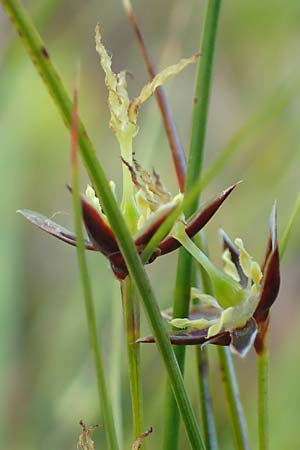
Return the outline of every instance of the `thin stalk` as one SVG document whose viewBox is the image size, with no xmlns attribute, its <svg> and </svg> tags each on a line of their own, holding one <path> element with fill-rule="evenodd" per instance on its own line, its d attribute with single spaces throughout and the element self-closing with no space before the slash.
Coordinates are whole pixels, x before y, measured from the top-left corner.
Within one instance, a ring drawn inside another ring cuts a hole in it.
<svg viewBox="0 0 300 450">
<path fill-rule="evenodd" d="M 160 110 L 163 122 L 170 148 L 177 177 L 180 190 L 182 193 L 184 189 L 186 170 L 186 161 L 184 152 L 172 114 L 163 87 L 158 87 L 155 92 L 155 96 Z M 137 38 L 146 66 L 149 76 L 151 80 L 155 77 L 156 73 L 155 65 L 150 56 L 143 36 L 133 11 L 132 5 L 130 0 L 122 0 L 126 12 L 130 23 Z"/>
<path fill-rule="evenodd" d="M 107 432 L 106 436 L 108 447 L 112 450 L 119 450 L 119 447 L 114 423 L 112 409 L 107 390 L 103 360 L 100 347 L 98 341 L 98 336 L 95 309 L 90 281 L 85 254 L 85 249 L 83 232 L 82 227 L 82 214 L 79 190 L 79 179 L 77 157 L 77 94 L 75 90 L 74 99 L 74 107 L 72 137 L 72 151 L 71 156 L 72 176 L 73 198 L 73 204 L 75 216 L 75 226 L 77 241 L 77 253 L 79 269 L 80 273 L 84 296 L 87 321 L 91 346 L 93 354 L 96 371 L 97 384 L 100 410 L 102 411 Z"/>
<path fill-rule="evenodd" d="M 126 279 L 121 282 L 121 287 L 123 308 L 128 357 L 129 375 L 131 395 L 132 410 L 134 430 L 134 439 L 137 439 L 141 435 L 143 427 L 142 398 L 141 373 L 140 358 L 140 346 L 134 342 L 140 337 L 140 314 L 138 300 L 133 282 L 130 276 L 127 276 Z"/>
<path fill-rule="evenodd" d="M 121 389 L 123 353 L 123 325 L 122 312 L 120 308 L 120 290 L 119 283 L 115 280 L 112 287 L 112 300 L 111 305 L 112 305 L 111 334 L 111 344 L 110 367 L 109 374 L 110 372 L 110 387 L 109 387 L 111 394 L 113 410 L 117 436 L 119 442 L 123 442 L 123 427 L 122 404 L 122 394 Z"/>
<path fill-rule="evenodd" d="M 195 91 L 190 147 L 185 187 L 185 193 L 188 194 L 200 177 L 203 160 L 209 101 L 210 97 L 212 71 L 214 54 L 221 0 L 209 0 L 207 2 L 200 44 L 200 51 L 201 57 L 198 64 Z M 183 248 L 179 252 L 173 310 L 173 317 L 187 317 L 189 306 L 190 290 L 192 270 L 192 258 Z M 179 413 L 169 385 L 167 387 L 165 405 L 165 418 L 163 444 L 163 450 L 176 450 L 178 447 L 179 429 Z M 175 354 L 181 371 L 184 372 L 185 347 L 176 347 Z M 190 216 L 196 211 L 198 204 L 198 199 L 195 199 L 184 211 L 186 218 Z"/>
<path fill-rule="evenodd" d="M 258 423 L 259 445 L 259 450 L 269 450 L 269 407 L 268 403 L 269 395 L 269 353 L 266 349 L 261 355 L 257 355 L 257 369 L 258 391 Z"/>
<path fill-rule="evenodd" d="M 211 398 L 209 382 L 209 376 L 208 367 L 209 363 L 208 358 L 208 349 L 204 347 L 196 346 L 196 355 L 198 374 L 198 379 L 200 394 L 201 413 L 203 425 L 206 446 L 207 450 L 217 450 L 218 448 L 217 437 Z"/>
<path fill-rule="evenodd" d="M 98 160 L 91 142 L 80 120 L 78 126 L 78 141 L 80 152 L 88 172 L 94 185 L 99 199 L 105 211 L 120 248 L 130 274 L 135 282 L 145 309 L 146 315 L 152 328 L 155 339 L 169 377 L 170 383 L 185 425 L 188 436 L 193 450 L 203 450 L 204 446 L 197 421 L 185 389 L 183 378 L 167 335 L 156 299 L 148 278 L 142 264 L 127 226 L 117 204 L 101 164 Z M 67 127 L 71 128 L 71 118 L 72 104 L 58 75 L 49 58 L 42 41 L 32 22 L 18 0 L 1 0 L 2 5 L 14 24 L 30 56 L 42 77 L 60 112 Z"/>
<path fill-rule="evenodd" d="M 197 370 L 200 397 L 201 413 L 207 450 L 218 450 L 218 442 L 211 395 L 209 383 L 209 369 L 208 348 L 197 346 L 195 350 L 196 354 Z M 200 264 L 197 264 L 195 268 L 196 269 L 194 278 L 195 286 L 199 285 L 197 274 L 199 272 L 201 280 L 202 291 L 207 294 L 213 292 L 212 283 L 207 273 Z M 205 239 L 204 233 L 202 232 L 195 237 L 195 244 L 207 254 L 208 254 L 208 250 Z"/>
<path fill-rule="evenodd" d="M 248 450 L 250 449 L 248 441 L 246 427 L 243 410 L 240 398 L 239 388 L 235 373 L 232 356 L 228 347 L 218 347 L 218 353 L 220 369 L 221 369 L 222 379 L 226 395 L 230 413 L 231 422 L 236 450 Z"/>
</svg>

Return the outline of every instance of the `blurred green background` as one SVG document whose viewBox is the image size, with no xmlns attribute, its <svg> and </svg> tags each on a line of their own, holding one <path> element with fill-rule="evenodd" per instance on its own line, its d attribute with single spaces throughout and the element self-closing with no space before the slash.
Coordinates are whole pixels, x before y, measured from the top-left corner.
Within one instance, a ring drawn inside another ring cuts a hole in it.
<svg viewBox="0 0 300 450">
<path fill-rule="evenodd" d="M 6 17 L 0 8 L 0 131 L 1 153 L 0 176 L 1 188 L 0 317 L 1 397 L 0 408 L 1 448 L 27 450 L 74 449 L 80 432 L 78 421 L 82 418 L 88 423 L 101 423 L 97 406 L 95 377 L 89 349 L 83 301 L 74 249 L 36 230 L 15 212 L 20 208 L 34 209 L 50 217 L 57 212 L 56 220 L 72 228 L 71 199 L 64 185 L 70 181 L 69 154 L 69 136 L 50 98 Z M 284 2 L 277 0 L 232 0 L 222 5 L 205 158 L 205 169 L 230 141 L 236 152 L 202 195 L 203 203 L 231 183 L 240 179 L 244 181 L 206 229 L 212 257 L 219 264 L 220 247 L 217 234 L 220 224 L 232 237 L 242 236 L 252 255 L 261 261 L 268 232 L 268 218 L 274 199 L 278 201 L 279 237 L 284 228 L 298 192 L 300 163 L 299 134 L 300 123 L 299 82 L 300 2 L 295 0 Z M 25 3 L 38 24 L 49 51 L 70 91 L 78 60 L 81 64 L 80 111 L 109 177 L 120 185 L 121 164 L 116 141 L 108 126 L 109 117 L 103 75 L 94 46 L 94 28 L 97 21 L 101 23 L 104 42 L 113 54 L 113 66 L 116 71 L 126 68 L 132 75 L 128 80 L 130 92 L 134 97 L 148 79 L 134 35 L 129 25 L 120 1 L 33 0 Z M 299 449 L 300 389 L 299 321 L 300 317 L 299 296 L 300 289 L 299 262 L 300 240 L 298 218 L 283 263 L 281 292 L 272 314 L 271 343 L 271 449 Z M 136 0 L 134 7 L 152 55 L 160 69 L 198 51 L 204 1 Z M 129 449 L 132 441 L 130 401 L 121 325 L 121 304 L 116 283 L 112 281 L 108 263 L 99 254 L 91 254 L 89 259 L 108 376 L 114 396 L 119 377 L 121 381 L 125 441 Z M 151 99 L 142 109 L 140 116 L 140 132 L 135 141 L 136 157 L 149 169 L 154 166 L 170 190 L 175 193 L 176 187 L 168 147 L 155 101 Z M 148 448 L 158 448 L 161 441 L 163 397 L 165 374 L 155 347 L 146 346 L 142 348 L 145 400 L 145 427 L 153 425 L 155 431 L 148 441 Z M 167 84 L 166 89 L 184 147 L 188 149 L 195 68 L 190 68 Z M 235 360 L 253 450 L 257 447 L 255 359 L 252 352 L 246 360 Z M 161 259 L 147 269 L 163 308 L 172 303 L 172 283 L 176 268 L 176 254 Z M 221 450 L 232 449 L 230 429 L 218 368 L 211 347 L 213 395 Z M 194 381 L 195 370 L 194 349 L 189 349 L 186 380 L 195 408 L 199 414 L 199 393 Z M 114 349 L 120 344 L 123 370 L 115 372 Z M 106 448 L 104 430 L 95 432 L 96 448 Z M 250 121 L 251 125 L 239 140 L 240 130 Z M 183 432 L 181 449 L 189 448 Z M 119 315 L 119 324 L 112 325 L 112 318 Z M 83 172 L 82 189 L 88 180 Z M 143 334 L 150 330 L 143 322 Z"/>
</svg>

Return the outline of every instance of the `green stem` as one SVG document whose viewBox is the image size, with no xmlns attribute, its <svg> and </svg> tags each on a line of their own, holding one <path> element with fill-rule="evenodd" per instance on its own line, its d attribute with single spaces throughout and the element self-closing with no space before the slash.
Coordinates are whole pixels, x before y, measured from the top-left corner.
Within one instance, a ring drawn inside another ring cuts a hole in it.
<svg viewBox="0 0 300 450">
<path fill-rule="evenodd" d="M 88 172 L 94 184 L 98 196 L 113 230 L 129 271 L 136 284 L 165 366 L 168 374 L 170 383 L 185 425 L 188 436 L 193 450 L 202 450 L 204 447 L 198 424 L 185 389 L 183 378 L 179 368 L 171 345 L 169 341 L 155 296 L 128 229 L 116 202 L 101 164 L 98 160 L 94 149 L 81 122 L 79 122 L 78 133 L 78 140 L 80 151 Z M 1 0 L 2 5 L 10 17 L 31 57 L 55 102 L 68 128 L 71 128 L 71 118 L 72 104 L 63 86 L 57 73 L 44 50 L 44 45 L 37 31 L 18 0 Z"/>
<path fill-rule="evenodd" d="M 221 0 L 208 0 L 207 2 L 200 45 L 200 55 L 196 81 L 192 122 L 191 138 L 188 162 L 186 182 L 185 192 L 189 191 L 198 179 L 200 175 L 202 167 L 208 116 L 208 111 L 211 89 L 212 73 L 218 22 L 221 4 Z M 186 216 L 190 216 L 197 208 L 197 200 L 186 212 Z"/>
<path fill-rule="evenodd" d="M 127 276 L 126 279 L 121 282 L 122 300 L 123 304 L 124 318 L 127 346 L 129 373 L 133 419 L 134 431 L 134 439 L 137 439 L 141 434 L 143 429 L 142 398 L 141 376 L 140 357 L 140 349 L 139 345 L 135 344 L 136 340 L 140 337 L 140 315 L 139 306 L 134 285 L 130 276 Z"/>
<path fill-rule="evenodd" d="M 116 431 L 114 423 L 112 408 L 107 390 L 103 360 L 100 347 L 98 341 L 98 337 L 96 317 L 94 304 L 91 286 L 85 254 L 85 249 L 83 232 L 82 227 L 83 220 L 79 190 L 79 180 L 76 149 L 74 146 L 72 161 L 72 177 L 73 199 L 75 218 L 75 226 L 77 241 L 77 252 L 79 268 L 83 289 L 89 336 L 93 354 L 96 372 L 97 384 L 100 409 L 103 413 L 105 425 L 107 432 L 107 439 L 108 447 L 112 450 L 119 450 Z M 77 146 L 77 136 L 73 135 L 73 145 Z M 78 132 L 75 129 L 74 133 Z M 75 126 L 75 118 L 74 125 Z"/>
<path fill-rule="evenodd" d="M 209 382 L 208 361 L 208 353 L 207 348 L 202 348 L 202 350 L 200 346 L 196 346 L 196 354 L 198 374 L 199 385 L 200 393 L 200 399 L 202 418 L 203 425 L 206 445 L 207 450 L 217 450 L 218 448 L 217 437 L 211 398 Z"/>
<path fill-rule="evenodd" d="M 243 410 L 240 398 L 239 388 L 235 373 L 232 356 L 228 347 L 218 347 L 218 351 L 219 363 L 228 404 L 229 408 L 235 444 L 237 450 L 249 450 L 249 443 L 248 443 L 246 427 Z"/>
<path fill-rule="evenodd" d="M 112 286 L 112 299 L 111 306 L 112 304 L 111 341 L 110 370 L 109 369 L 110 377 L 110 389 L 112 401 L 114 417 L 118 441 L 123 443 L 123 427 L 122 404 L 122 397 L 121 386 L 123 374 L 122 372 L 123 352 L 123 325 L 122 312 L 120 308 L 120 287 L 118 282 L 115 279 Z"/>
<path fill-rule="evenodd" d="M 203 160 L 204 150 L 211 85 L 211 79 L 217 30 L 221 0 L 209 0 L 207 3 L 203 26 L 203 31 L 201 36 L 200 49 L 201 57 L 199 60 L 196 80 L 195 93 L 190 146 L 185 187 L 185 193 L 188 194 L 200 177 Z M 173 310 L 173 317 L 186 317 L 189 309 L 190 287 L 191 283 L 192 263 L 192 258 L 184 249 L 180 249 L 179 254 Z M 164 450 L 176 450 L 178 447 L 179 429 L 179 413 L 173 396 L 170 387 L 167 387 L 165 405 L 165 417 L 163 447 Z M 175 349 L 176 358 L 181 371 L 184 372 L 185 347 L 179 347 Z M 190 216 L 196 211 L 198 204 L 198 198 L 184 209 L 186 218 Z"/>
<path fill-rule="evenodd" d="M 269 446 L 269 423 L 268 404 L 269 382 L 269 355 L 268 351 L 264 351 L 261 355 L 257 355 L 257 368 L 258 390 L 258 423 L 259 445 L 259 450 L 268 450 Z"/>
<path fill-rule="evenodd" d="M 200 393 L 200 401 L 203 425 L 207 450 L 218 450 L 218 444 L 216 428 L 209 382 L 209 368 L 208 349 L 205 347 L 196 346 L 196 358 L 198 373 L 198 381 Z M 213 293 L 213 288 L 210 278 L 207 273 L 199 263 L 195 268 L 200 274 L 202 290 L 205 293 Z M 199 249 L 202 249 L 208 255 L 208 250 L 204 234 L 203 232 L 196 235 L 195 239 L 195 243 Z M 195 269 L 194 280 L 194 286 L 200 286 L 197 275 L 197 272 Z"/>
</svg>

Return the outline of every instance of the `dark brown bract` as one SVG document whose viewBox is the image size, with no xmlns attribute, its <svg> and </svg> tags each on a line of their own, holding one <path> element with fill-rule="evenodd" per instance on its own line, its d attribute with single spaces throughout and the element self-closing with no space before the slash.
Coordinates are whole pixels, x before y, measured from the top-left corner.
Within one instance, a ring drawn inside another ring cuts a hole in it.
<svg viewBox="0 0 300 450">
<path fill-rule="evenodd" d="M 97 210 L 91 203 L 87 197 L 82 195 L 81 200 L 84 222 L 88 237 L 85 240 L 85 246 L 87 250 L 98 251 L 108 258 L 112 268 L 113 272 L 117 279 L 122 280 L 127 276 L 128 272 L 124 259 L 120 251 L 119 246 L 112 230 L 106 219 L 105 215 Z M 177 204 L 173 202 L 169 202 L 163 206 L 150 217 L 140 231 L 133 237 L 138 253 L 141 254 L 152 237 L 159 227 L 172 212 L 176 208 Z M 192 237 L 205 226 L 237 185 L 233 185 L 224 191 L 199 212 L 188 220 L 185 228 L 188 236 Z M 20 210 L 19 212 L 32 223 L 53 236 L 71 245 L 76 246 L 76 238 L 75 234 L 55 222 L 40 214 L 29 210 Z M 146 263 L 151 263 L 158 257 L 175 250 L 182 245 L 171 235 L 167 235 L 160 243 Z"/>
</svg>

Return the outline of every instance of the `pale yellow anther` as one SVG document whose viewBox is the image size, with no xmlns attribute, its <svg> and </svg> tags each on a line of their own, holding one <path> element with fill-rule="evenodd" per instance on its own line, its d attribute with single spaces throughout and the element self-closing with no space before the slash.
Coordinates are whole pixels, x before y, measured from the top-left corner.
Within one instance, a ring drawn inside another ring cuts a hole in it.
<svg viewBox="0 0 300 450">
<path fill-rule="evenodd" d="M 256 286 L 259 286 L 259 284 L 263 276 L 262 272 L 261 271 L 260 267 L 258 263 L 254 261 L 252 261 L 251 266 L 251 277 L 253 281 Z"/>
<path fill-rule="evenodd" d="M 102 212 L 98 197 L 97 197 L 95 192 L 93 188 L 88 184 L 86 189 L 85 194 L 90 203 L 96 210 L 102 214 Z"/>
<path fill-rule="evenodd" d="M 225 264 L 224 265 L 224 272 L 236 281 L 238 282 L 240 281 L 240 277 L 237 270 L 235 265 L 234 264 L 231 259 L 231 255 L 229 249 L 227 249 L 223 252 L 222 257 L 222 258 Z"/>
<path fill-rule="evenodd" d="M 253 259 L 249 254 L 244 247 L 244 245 L 241 239 L 237 238 L 235 242 L 240 252 L 240 256 L 239 258 L 242 269 L 246 276 L 252 280 L 257 288 L 258 288 L 260 282 L 263 276 L 259 265 L 256 261 L 253 261 Z"/>
<path fill-rule="evenodd" d="M 179 319 L 174 319 L 169 322 L 171 325 L 175 327 L 180 329 L 191 328 L 196 330 L 200 330 L 208 328 L 211 324 L 215 323 L 216 322 L 215 318 L 214 320 L 200 319 L 190 320 L 186 318 L 180 319 L 182 318 L 177 318 Z"/>
</svg>

